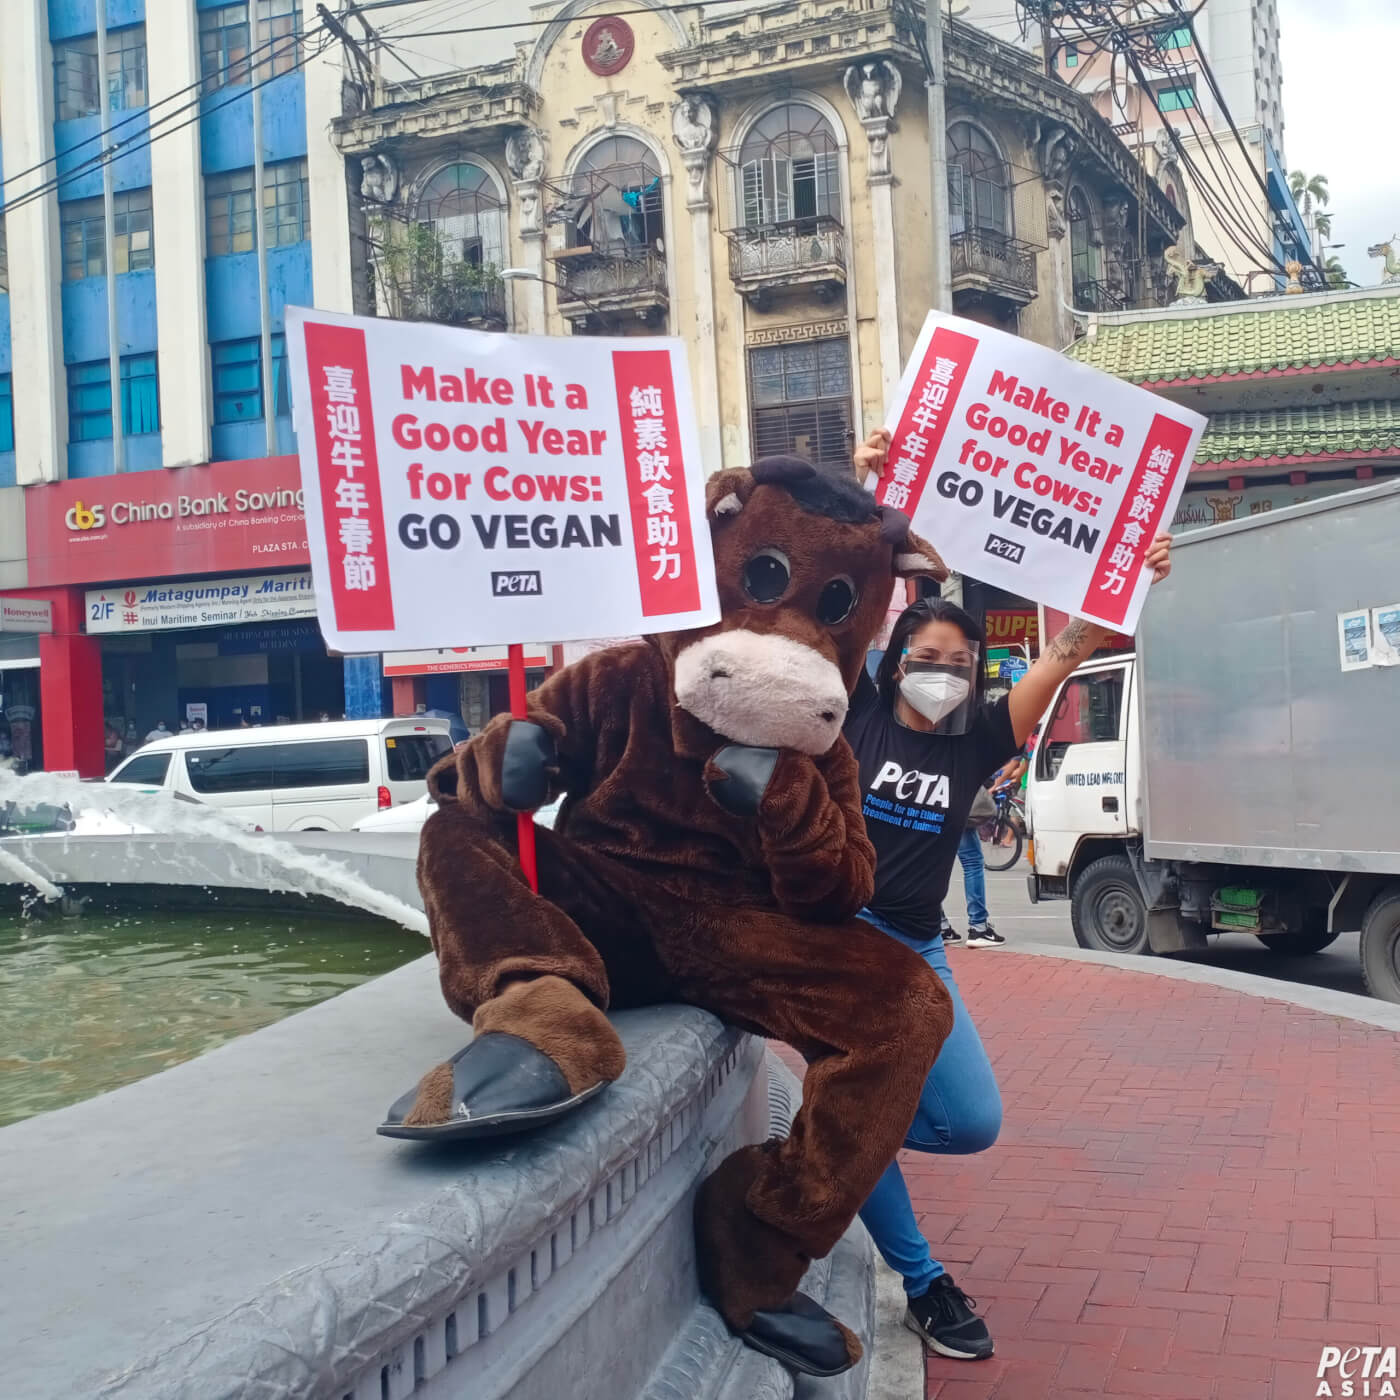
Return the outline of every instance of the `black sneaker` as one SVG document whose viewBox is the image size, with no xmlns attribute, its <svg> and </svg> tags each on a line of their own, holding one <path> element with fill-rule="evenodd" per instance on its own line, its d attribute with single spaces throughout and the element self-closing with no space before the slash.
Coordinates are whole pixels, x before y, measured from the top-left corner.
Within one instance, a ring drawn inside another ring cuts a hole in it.
<svg viewBox="0 0 1400 1400">
<path fill-rule="evenodd" d="M 950 925 L 944 925 L 941 929 L 941 936 L 945 944 L 959 944 L 963 942 L 962 935 L 957 930 Z"/>
<path fill-rule="evenodd" d="M 950 1275 L 942 1274 L 934 1281 L 924 1295 L 909 1299 L 904 1325 L 921 1337 L 927 1347 L 939 1355 L 960 1360 L 983 1360 L 993 1356 L 994 1345 L 986 1324 L 975 1312 L 976 1302 L 957 1287 Z"/>
<path fill-rule="evenodd" d="M 969 927 L 967 942 L 967 947 L 992 947 L 1004 945 L 1007 940 L 1002 936 L 989 923 L 981 928 Z"/>
</svg>

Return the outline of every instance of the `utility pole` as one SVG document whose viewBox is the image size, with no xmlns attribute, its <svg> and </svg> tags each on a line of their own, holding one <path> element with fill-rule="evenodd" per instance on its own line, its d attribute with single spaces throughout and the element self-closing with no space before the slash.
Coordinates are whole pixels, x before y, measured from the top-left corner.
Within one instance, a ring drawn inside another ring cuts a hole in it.
<svg viewBox="0 0 1400 1400">
<path fill-rule="evenodd" d="M 260 364 L 266 453 L 269 457 L 277 454 L 276 398 L 271 349 L 271 326 L 267 247 L 267 221 L 265 216 L 261 81 L 258 71 L 265 57 L 260 52 L 261 31 L 259 8 L 262 0 L 249 0 L 250 46 L 252 57 L 251 113 L 253 149 L 254 223 L 260 322 Z M 269 80 L 273 72 L 272 51 L 266 55 Z"/>
<path fill-rule="evenodd" d="M 932 230 L 932 298 L 934 309 L 952 312 L 951 259 L 951 217 L 947 155 L 946 89 L 944 54 L 944 23 L 941 0 L 926 0 L 927 118 L 931 184 L 930 207 Z"/>
<path fill-rule="evenodd" d="M 125 471 L 125 452 L 120 354 L 120 342 L 114 261 L 114 212 L 113 159 L 110 150 L 103 150 L 102 174 L 104 266 L 109 348 L 109 377 L 114 473 Z M 95 12 L 99 99 L 99 117 L 103 138 L 110 138 L 111 114 L 107 67 L 106 0 L 95 0 Z"/>
</svg>

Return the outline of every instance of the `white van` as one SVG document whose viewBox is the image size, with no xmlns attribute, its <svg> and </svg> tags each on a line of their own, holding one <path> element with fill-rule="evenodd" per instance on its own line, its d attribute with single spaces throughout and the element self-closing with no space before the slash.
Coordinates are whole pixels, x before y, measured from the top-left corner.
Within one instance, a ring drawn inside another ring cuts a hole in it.
<svg viewBox="0 0 1400 1400">
<path fill-rule="evenodd" d="M 453 748 L 446 719 L 417 716 L 400 718 L 310 723 L 233 730 L 180 733 L 144 746 L 110 774 L 105 781 L 168 791 L 197 801 L 266 831 L 347 831 L 364 816 L 422 797 L 428 768 Z"/>
</svg>

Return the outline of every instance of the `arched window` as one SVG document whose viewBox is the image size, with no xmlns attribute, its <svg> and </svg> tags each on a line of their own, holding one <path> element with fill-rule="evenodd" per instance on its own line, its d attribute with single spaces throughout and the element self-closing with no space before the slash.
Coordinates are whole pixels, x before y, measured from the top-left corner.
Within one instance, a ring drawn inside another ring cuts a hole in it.
<svg viewBox="0 0 1400 1400">
<path fill-rule="evenodd" d="M 1005 165 L 987 136 L 970 122 L 958 121 L 948 127 L 947 146 L 952 232 L 958 234 L 966 232 L 1010 235 L 1009 181 Z"/>
<path fill-rule="evenodd" d="M 448 166 L 436 173 L 423 188 L 418 201 L 417 214 L 419 221 L 433 228 L 445 257 L 484 267 L 500 267 L 505 261 L 505 226 L 504 207 L 491 176 L 477 165 L 464 162 Z"/>
<path fill-rule="evenodd" d="M 1079 187 L 1070 187 L 1067 210 L 1070 237 L 1072 282 L 1076 287 L 1100 280 L 1099 249 L 1094 238 L 1094 229 L 1088 198 Z"/>
<path fill-rule="evenodd" d="M 765 113 L 747 134 L 740 151 L 743 222 L 745 227 L 758 228 L 792 221 L 825 217 L 841 220 L 841 203 L 839 146 L 829 121 L 812 106 L 790 102 Z"/>
<path fill-rule="evenodd" d="M 576 168 L 572 182 L 574 203 L 570 211 L 573 245 L 616 251 L 659 245 L 663 237 L 662 168 L 650 148 L 636 138 L 620 135 L 604 138 L 588 149 Z"/>
</svg>

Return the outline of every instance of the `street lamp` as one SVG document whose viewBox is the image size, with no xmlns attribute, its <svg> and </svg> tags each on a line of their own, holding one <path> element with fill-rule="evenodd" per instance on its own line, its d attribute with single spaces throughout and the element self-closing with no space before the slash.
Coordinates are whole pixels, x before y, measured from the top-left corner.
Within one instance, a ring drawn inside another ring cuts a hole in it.
<svg viewBox="0 0 1400 1400">
<path fill-rule="evenodd" d="M 576 289 L 569 288 L 555 279 L 548 278 L 533 269 L 524 267 L 509 267 L 500 270 L 498 275 L 502 281 L 534 281 L 553 287 L 558 291 L 564 291 L 583 304 L 590 313 L 602 319 L 605 315 L 604 310 Z"/>
</svg>

